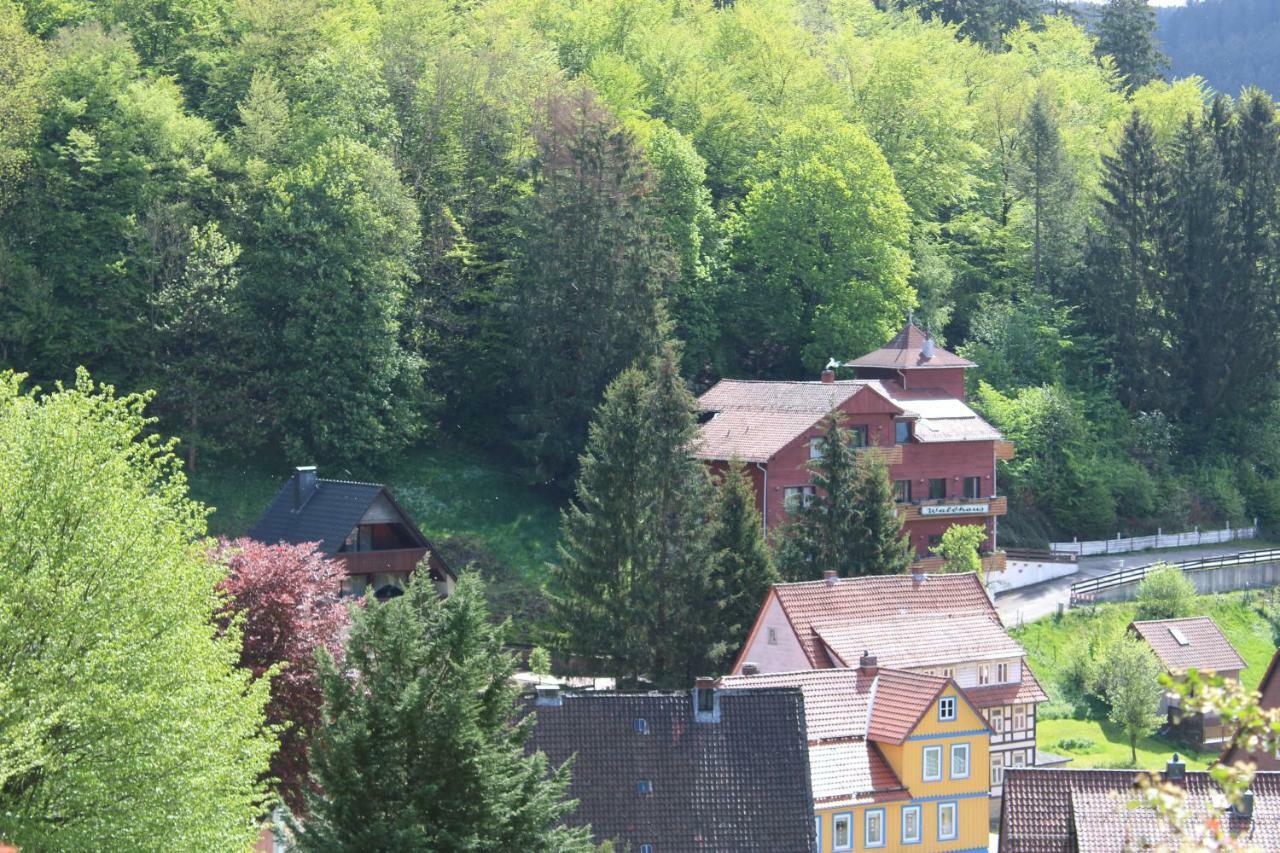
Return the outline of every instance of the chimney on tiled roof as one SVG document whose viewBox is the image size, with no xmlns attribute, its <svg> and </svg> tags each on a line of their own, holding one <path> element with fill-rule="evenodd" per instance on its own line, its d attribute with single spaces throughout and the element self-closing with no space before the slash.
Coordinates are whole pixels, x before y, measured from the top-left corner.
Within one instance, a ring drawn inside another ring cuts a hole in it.
<svg viewBox="0 0 1280 853">
<path fill-rule="evenodd" d="M 536 700 L 535 705 L 539 707 L 560 707 L 563 703 L 563 699 L 559 685 L 554 683 L 542 683 L 537 685 L 536 690 Z"/>
<path fill-rule="evenodd" d="M 295 469 L 294 484 L 294 509 L 299 511 L 317 488 L 317 474 L 315 466 L 300 466 Z"/>
<path fill-rule="evenodd" d="M 760 670 L 758 664 L 754 662 L 748 661 L 742 665 L 742 676 L 751 676 L 760 675 Z"/>
<path fill-rule="evenodd" d="M 836 376 L 835 372 L 830 369 L 825 369 L 821 372 L 820 377 L 823 384 L 832 384 L 835 382 Z"/>
<path fill-rule="evenodd" d="M 868 678 L 874 678 L 878 673 L 878 658 L 865 649 L 859 660 L 859 673 Z"/>
<path fill-rule="evenodd" d="M 824 570 L 823 577 L 824 581 L 829 585 L 835 585 L 839 579 L 839 576 L 837 572 L 833 570 Z"/>
<path fill-rule="evenodd" d="M 1241 796 L 1240 801 L 1232 806 L 1233 813 L 1238 817 L 1244 820 L 1251 820 L 1253 814 L 1254 804 L 1254 793 L 1251 788 L 1245 791 Z"/>
<path fill-rule="evenodd" d="M 1171 760 L 1167 764 L 1165 776 L 1167 782 L 1182 782 L 1185 778 L 1186 767 L 1185 762 L 1181 761 L 1178 754 L 1174 753 Z"/>
</svg>

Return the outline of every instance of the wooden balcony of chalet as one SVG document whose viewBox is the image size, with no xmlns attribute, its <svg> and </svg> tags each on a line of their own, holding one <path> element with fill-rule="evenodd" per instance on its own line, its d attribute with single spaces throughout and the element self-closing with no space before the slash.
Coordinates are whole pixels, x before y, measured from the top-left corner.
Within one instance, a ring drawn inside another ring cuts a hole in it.
<svg viewBox="0 0 1280 853">
<path fill-rule="evenodd" d="M 905 522 L 928 518 L 950 518 L 970 516 L 976 518 L 992 516 L 1004 516 L 1007 512 L 1007 496 L 985 498 L 951 498 L 935 500 L 924 500 L 897 504 L 899 517 Z"/>
<path fill-rule="evenodd" d="M 420 562 L 428 557 L 430 549 L 422 547 L 344 552 L 335 553 L 330 558 L 344 567 L 347 575 L 359 575 L 381 573 L 403 573 L 412 572 Z"/>
</svg>

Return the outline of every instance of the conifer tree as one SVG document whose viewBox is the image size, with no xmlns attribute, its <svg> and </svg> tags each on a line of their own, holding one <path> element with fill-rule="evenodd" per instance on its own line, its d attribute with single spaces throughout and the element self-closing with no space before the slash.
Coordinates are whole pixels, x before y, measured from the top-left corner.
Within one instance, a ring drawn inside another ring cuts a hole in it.
<svg viewBox="0 0 1280 853">
<path fill-rule="evenodd" d="M 859 502 L 859 478 L 858 461 L 850 442 L 850 433 L 843 427 L 844 415 L 837 410 L 827 415 L 822 424 L 821 455 L 809 463 L 813 493 L 809 498 L 796 497 L 799 502 L 786 507 L 796 517 L 783 529 L 779 555 L 779 565 L 784 575 L 790 580 L 804 580 L 822 577 L 825 571 L 834 571 L 845 577 L 863 574 L 860 561 L 864 533 Z"/>
<path fill-rule="evenodd" d="M 1056 285 L 1062 269 L 1062 249 L 1070 239 L 1065 230 L 1065 209 L 1074 194 L 1074 185 L 1058 125 L 1045 92 L 1040 89 L 1032 101 L 1019 132 L 1016 176 L 1022 196 L 1031 203 L 1033 234 L 1033 264 L 1035 291 L 1042 294 L 1045 284 Z"/>
<path fill-rule="evenodd" d="M 524 437 L 521 444 L 539 480 L 567 481 L 586 440 L 587 425 L 605 387 L 626 366 L 657 351 L 666 326 L 662 300 L 665 288 L 677 276 L 677 260 L 654 203 L 652 179 L 632 138 L 585 89 L 575 96 L 558 95 L 545 102 L 545 116 L 536 129 L 539 153 L 535 165 L 536 192 L 517 216 L 522 235 L 514 268 L 514 296 L 511 307 L 512 334 L 518 354 L 517 373 L 525 399 L 516 419 Z"/>
<path fill-rule="evenodd" d="M 563 651 L 608 662 L 609 668 L 633 683 L 645 678 L 664 685 L 687 686 L 691 679 L 708 671 L 719 607 L 712 585 L 716 561 L 706 512 L 712 494 L 704 466 L 688 454 L 697 436 L 694 400 L 679 373 L 677 348 L 667 344 L 659 356 L 625 371 L 610 385 L 590 427 L 586 449 L 581 457 L 575 498 L 562 518 L 562 538 L 552 580 L 552 625 Z"/>
<path fill-rule="evenodd" d="M 1097 40 L 1095 51 L 1098 56 L 1111 56 L 1130 93 L 1157 78 L 1168 60 L 1160 51 L 1155 40 L 1156 15 L 1147 0 L 1108 0 L 1100 15 L 1097 26 Z"/>
<path fill-rule="evenodd" d="M 570 767 L 549 768 L 543 754 L 526 755 L 524 745 L 531 720 L 515 723 L 517 688 L 511 683 L 515 659 L 503 648 L 504 630 L 489 623 L 482 585 L 476 574 L 463 575 L 453 595 L 442 601 L 424 574 L 417 574 L 400 597 L 383 604 L 369 603 L 355 610 L 344 663 L 340 667 L 326 655 L 321 658 L 321 678 L 325 699 L 323 718 L 313 737 L 310 771 L 316 790 L 308 793 L 308 818 L 292 826 L 300 851 L 378 850 L 382 851 L 481 850 L 587 851 L 593 849 L 585 832 L 556 826 L 575 805 L 565 799 Z"/>
<path fill-rule="evenodd" d="M 780 579 L 764 538 L 761 515 L 756 505 L 756 494 L 745 466 L 738 460 L 732 460 L 717 484 L 712 548 L 718 556 L 713 587 L 722 606 L 716 656 L 722 665 L 727 665 L 745 641 L 769 587 Z"/>
<path fill-rule="evenodd" d="M 860 574 L 895 574 L 907 572 L 914 556 L 909 541 L 904 534 L 902 521 L 897 511 L 893 489 L 885 463 L 878 457 L 868 453 L 861 456 L 858 461 L 857 498 L 863 535 L 857 557 Z"/>
</svg>

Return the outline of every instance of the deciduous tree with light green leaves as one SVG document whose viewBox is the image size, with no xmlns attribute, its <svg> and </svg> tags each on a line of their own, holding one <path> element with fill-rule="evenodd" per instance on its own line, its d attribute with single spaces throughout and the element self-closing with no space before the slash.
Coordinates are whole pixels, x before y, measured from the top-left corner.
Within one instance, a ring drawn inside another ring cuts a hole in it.
<svg viewBox="0 0 1280 853">
<path fill-rule="evenodd" d="M 1101 663 L 1098 678 L 1098 691 L 1109 706 L 1108 719 L 1123 730 L 1131 745 L 1131 764 L 1136 765 L 1136 744 L 1139 739 L 1151 733 L 1159 724 L 1162 718 L 1157 709 L 1163 692 L 1159 680 L 1162 668 L 1153 651 L 1145 642 L 1135 637 L 1126 635 L 1112 645 Z"/>
<path fill-rule="evenodd" d="M 948 528 L 942 535 L 940 545 L 931 550 L 934 554 L 943 557 L 944 561 L 942 571 L 949 573 L 973 572 L 982 575 L 982 565 L 978 550 L 987 538 L 986 528 L 980 525 L 966 525 L 956 524 Z"/>
<path fill-rule="evenodd" d="M 1149 571 L 1139 584 L 1136 592 L 1137 618 L 1145 620 L 1174 619 L 1192 615 L 1195 607 L 1196 589 L 1193 583 L 1185 577 L 1179 569 L 1171 565 L 1166 564 Z"/>
<path fill-rule="evenodd" d="M 264 776 L 276 743 L 263 724 L 269 684 L 237 668 L 241 644 L 236 626 L 220 634 L 213 623 L 223 604 L 214 589 L 223 571 L 206 556 L 205 509 L 188 499 L 183 476 L 167 442 L 150 431 L 142 396 L 116 397 L 81 371 L 74 386 L 43 394 L 23 390 L 20 375 L 0 374 L 0 591 L 0 836 L 24 850 L 101 851 L 179 850 L 198 851 L 246 849 L 257 835 L 257 822 L 267 806 Z"/>
</svg>

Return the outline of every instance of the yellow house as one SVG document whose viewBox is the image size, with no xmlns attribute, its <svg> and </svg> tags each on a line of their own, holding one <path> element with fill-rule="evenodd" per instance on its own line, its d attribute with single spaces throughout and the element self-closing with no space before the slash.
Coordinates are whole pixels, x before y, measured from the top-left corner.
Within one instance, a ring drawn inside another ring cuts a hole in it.
<svg viewBox="0 0 1280 853">
<path fill-rule="evenodd" d="M 799 687 L 804 693 L 817 848 L 820 853 L 855 851 L 987 851 L 990 728 L 952 678 L 877 667 L 876 658 L 864 653 L 858 667 L 728 677 L 721 681 L 725 687 Z"/>
</svg>

